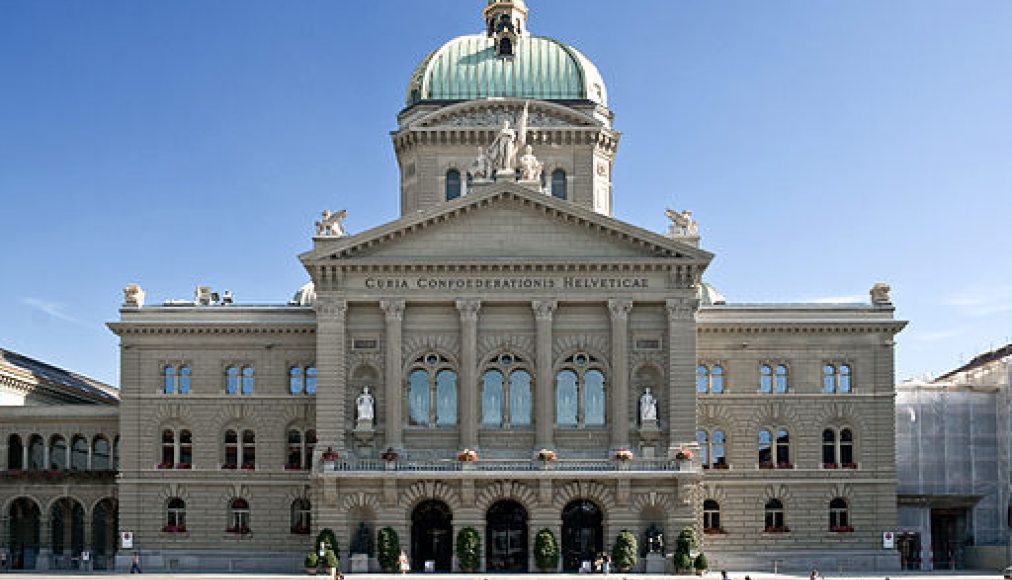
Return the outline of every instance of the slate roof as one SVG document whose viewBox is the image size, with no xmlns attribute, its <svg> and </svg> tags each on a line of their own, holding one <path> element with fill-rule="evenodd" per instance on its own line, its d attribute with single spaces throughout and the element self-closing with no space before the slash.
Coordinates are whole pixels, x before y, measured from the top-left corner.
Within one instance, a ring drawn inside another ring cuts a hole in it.
<svg viewBox="0 0 1012 580">
<path fill-rule="evenodd" d="M 0 349 L 0 372 L 7 373 L 23 378 L 34 377 L 40 386 L 56 391 L 66 396 L 85 399 L 81 402 L 91 402 L 109 404 L 119 404 L 119 390 L 111 386 L 84 376 L 31 358 L 5 349 Z"/>
<path fill-rule="evenodd" d="M 935 379 L 933 382 L 938 382 L 946 380 L 953 377 L 958 374 L 971 370 L 1002 359 L 1006 357 L 1012 356 L 1012 342 L 1000 348 L 974 357 L 970 362 Z"/>
</svg>

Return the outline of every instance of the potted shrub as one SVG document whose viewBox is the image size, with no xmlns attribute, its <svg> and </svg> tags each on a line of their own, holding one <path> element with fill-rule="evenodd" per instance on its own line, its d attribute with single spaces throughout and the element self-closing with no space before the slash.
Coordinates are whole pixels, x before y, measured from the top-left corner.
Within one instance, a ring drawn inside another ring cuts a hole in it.
<svg viewBox="0 0 1012 580">
<path fill-rule="evenodd" d="M 389 447 L 381 454 L 381 458 L 385 461 L 390 462 L 397 461 L 399 458 L 399 454 L 393 447 Z"/>
<path fill-rule="evenodd" d="M 319 559 L 315 551 L 310 551 L 306 553 L 304 561 L 304 569 L 307 574 L 312 575 L 316 575 Z"/>
<path fill-rule="evenodd" d="M 542 462 L 547 463 L 556 461 L 558 457 L 556 452 L 554 450 L 544 449 L 540 449 L 537 454 L 537 459 Z"/>
<path fill-rule="evenodd" d="M 615 451 L 615 459 L 621 462 L 625 462 L 630 461 L 634 458 L 634 453 L 630 449 L 626 448 L 621 448 Z"/>
<path fill-rule="evenodd" d="M 332 549 L 326 549 L 323 557 L 322 566 L 324 568 L 324 572 L 329 576 L 333 577 L 338 566 L 339 561 L 334 550 Z"/>
<path fill-rule="evenodd" d="M 693 457 L 691 450 L 687 449 L 681 449 L 681 448 L 676 451 L 675 456 L 676 461 L 691 461 Z"/>
<path fill-rule="evenodd" d="M 378 561 L 383 571 L 387 573 L 395 573 L 397 570 L 400 551 L 399 539 L 395 530 L 390 527 L 385 527 L 378 531 L 377 544 L 377 555 Z"/>
<path fill-rule="evenodd" d="M 560 555 L 559 546 L 553 533 L 549 528 L 544 528 L 537 532 L 534 542 L 534 556 L 537 567 L 543 572 L 555 572 L 558 568 Z"/>
<path fill-rule="evenodd" d="M 329 549 L 337 553 L 339 548 L 336 535 L 332 529 L 328 528 L 324 528 L 317 534 L 315 548 L 322 549 Z"/>
<path fill-rule="evenodd" d="M 677 573 L 682 574 L 689 573 L 692 569 L 693 562 L 691 556 L 687 553 L 676 553 L 674 560 L 675 567 Z"/>
<path fill-rule="evenodd" d="M 696 558 L 693 564 L 695 571 L 697 576 L 702 576 L 704 572 L 708 569 L 709 564 L 707 559 L 704 553 L 700 552 Z"/>
<path fill-rule="evenodd" d="M 676 540 L 675 546 L 674 565 L 678 573 L 692 573 L 694 561 L 690 554 L 698 546 L 698 540 L 694 528 L 688 527 L 682 530 Z"/>
<path fill-rule="evenodd" d="M 456 541 L 456 554 L 461 569 L 465 572 L 475 572 L 480 568 L 481 554 L 481 542 L 479 533 L 472 527 L 465 527 L 459 531 Z"/>
<path fill-rule="evenodd" d="M 621 572 L 625 573 L 630 571 L 637 562 L 638 549 L 636 536 L 631 532 L 627 530 L 623 530 L 618 535 L 612 549 L 612 560 L 615 567 Z"/>
</svg>

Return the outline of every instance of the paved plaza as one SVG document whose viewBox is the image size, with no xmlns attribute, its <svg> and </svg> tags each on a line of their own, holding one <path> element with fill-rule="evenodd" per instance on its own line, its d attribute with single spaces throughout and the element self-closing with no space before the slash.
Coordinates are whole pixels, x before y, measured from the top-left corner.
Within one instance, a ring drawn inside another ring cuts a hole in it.
<svg viewBox="0 0 1012 580">
<path fill-rule="evenodd" d="M 532 580 L 544 577 L 556 579 L 583 578 L 589 580 L 601 575 L 570 574 L 409 574 L 405 576 L 397 574 L 347 574 L 347 579 L 374 580 L 402 580 L 409 578 L 432 580 Z M 905 580 L 981 580 L 987 578 L 1002 578 L 1001 571 L 972 571 L 963 570 L 956 572 L 906 572 L 877 574 L 866 572 L 835 574 L 827 571 L 823 573 L 827 579 L 870 580 L 883 580 L 887 578 L 901 578 Z M 158 573 L 141 575 L 148 580 L 170 580 L 174 579 L 197 580 L 235 579 L 240 577 L 246 580 L 305 580 L 312 577 L 302 574 L 288 575 L 254 574 L 169 574 Z M 751 580 L 808 580 L 808 573 L 776 574 L 767 572 L 729 571 L 730 580 L 743 580 L 747 574 Z M 18 577 L 39 580 L 50 578 L 62 580 L 72 577 L 103 576 L 127 576 L 123 574 L 102 574 L 2 573 L 6 577 L 13 579 Z M 630 574 L 609 574 L 612 580 L 628 579 L 633 580 L 690 580 L 693 576 Z M 720 572 L 710 572 L 701 577 L 707 580 L 719 580 Z M 321 574 L 320 580 L 327 580 Z"/>
</svg>

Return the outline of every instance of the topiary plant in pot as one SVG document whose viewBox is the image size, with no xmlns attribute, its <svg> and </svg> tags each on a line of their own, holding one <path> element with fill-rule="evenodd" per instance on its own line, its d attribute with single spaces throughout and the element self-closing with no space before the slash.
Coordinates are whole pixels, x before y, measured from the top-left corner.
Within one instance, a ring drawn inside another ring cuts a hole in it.
<svg viewBox="0 0 1012 580">
<path fill-rule="evenodd" d="M 474 572 L 479 569 L 481 560 L 481 541 L 479 533 L 472 527 L 465 527 L 458 532 L 456 543 L 456 553 L 460 567 L 465 572 Z"/>
<path fill-rule="evenodd" d="M 322 561 L 322 565 L 327 575 L 333 577 L 336 568 L 338 567 L 339 561 L 335 552 L 331 549 L 326 549 Z"/>
<path fill-rule="evenodd" d="M 337 553 L 339 552 L 336 535 L 332 529 L 328 528 L 323 528 L 317 536 L 315 547 L 318 551 L 323 543 L 323 549 L 330 549 Z"/>
<path fill-rule="evenodd" d="M 555 572 L 558 568 L 560 555 L 559 546 L 553 533 L 549 528 L 544 528 L 536 533 L 534 544 L 534 556 L 537 567 L 544 572 Z"/>
<path fill-rule="evenodd" d="M 389 573 L 393 573 L 397 571 L 400 550 L 399 539 L 396 531 L 390 527 L 385 527 L 379 530 L 377 540 L 377 557 L 380 565 L 384 572 Z"/>
<path fill-rule="evenodd" d="M 634 534 L 627 530 L 623 530 L 618 535 L 612 549 L 612 558 L 614 566 L 621 572 L 628 572 L 635 566 L 638 557 L 637 540 Z"/>
<path fill-rule="evenodd" d="M 304 569 L 307 574 L 313 575 L 317 575 L 317 569 L 319 561 L 319 558 L 315 551 L 310 551 L 306 553 L 304 561 Z"/>
<path fill-rule="evenodd" d="M 696 558 L 693 566 L 696 572 L 696 576 L 701 576 L 709 567 L 708 561 L 704 553 L 700 552 Z"/>
</svg>

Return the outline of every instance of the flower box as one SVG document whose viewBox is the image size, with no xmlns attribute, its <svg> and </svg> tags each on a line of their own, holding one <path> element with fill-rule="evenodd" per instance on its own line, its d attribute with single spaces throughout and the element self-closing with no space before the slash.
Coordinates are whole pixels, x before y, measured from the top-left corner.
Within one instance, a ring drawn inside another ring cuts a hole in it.
<svg viewBox="0 0 1012 580">
<path fill-rule="evenodd" d="M 461 462 L 467 463 L 476 462 L 479 460 L 479 454 L 474 450 L 468 449 L 464 449 L 457 454 L 457 460 Z"/>
<path fill-rule="evenodd" d="M 856 463 L 845 463 L 841 466 L 845 469 L 857 469 L 858 467 Z"/>
<path fill-rule="evenodd" d="M 675 459 L 679 461 L 690 461 L 693 457 L 691 450 L 685 449 L 678 449 L 675 454 Z"/>
<path fill-rule="evenodd" d="M 165 533 L 186 533 L 186 526 L 166 525 L 160 530 Z"/>
<path fill-rule="evenodd" d="M 823 468 L 826 469 L 838 469 L 838 464 L 834 463 L 823 463 Z"/>
<path fill-rule="evenodd" d="M 622 462 L 629 461 L 633 459 L 635 455 L 631 450 L 626 448 L 621 448 L 623 449 L 618 449 L 615 453 L 615 459 Z"/>
<path fill-rule="evenodd" d="M 175 465 L 175 469 L 183 470 L 187 470 L 192 469 L 192 465 L 189 463 L 178 463 Z"/>
<path fill-rule="evenodd" d="M 726 463 L 721 462 L 723 463 L 716 463 L 711 466 L 712 469 L 719 470 L 725 470 L 729 469 L 729 465 Z"/>
<path fill-rule="evenodd" d="M 237 468 L 236 464 L 232 463 L 226 463 L 222 465 L 222 469 L 229 470 L 234 470 Z"/>
<path fill-rule="evenodd" d="M 255 468 L 255 464 L 253 463 L 245 463 L 241 466 L 243 470 L 254 470 Z"/>
<path fill-rule="evenodd" d="M 289 471 L 299 471 L 303 468 L 299 465 L 287 464 L 284 466 L 284 470 Z"/>
<path fill-rule="evenodd" d="M 770 461 L 771 462 L 760 462 L 759 464 L 759 468 L 762 469 L 772 469 L 776 468 L 774 463 Z"/>
<path fill-rule="evenodd" d="M 250 534 L 250 528 L 245 526 L 239 527 L 233 526 L 225 529 L 226 532 L 231 534 L 244 535 Z"/>
<path fill-rule="evenodd" d="M 777 469 L 793 469 L 794 467 L 792 463 L 788 462 L 781 462 L 776 465 Z"/>
<path fill-rule="evenodd" d="M 397 461 L 399 458 L 399 453 L 392 448 L 389 448 L 381 454 L 381 458 L 385 461 L 390 462 Z"/>
<path fill-rule="evenodd" d="M 704 528 L 703 533 L 707 535 L 726 535 L 726 531 L 721 527 L 715 528 Z"/>
<path fill-rule="evenodd" d="M 326 462 L 336 462 L 339 458 L 339 454 L 332 449 L 333 448 L 328 447 L 327 450 L 322 453 L 321 459 Z"/>
<path fill-rule="evenodd" d="M 536 458 L 540 461 L 547 463 L 548 462 L 555 462 L 558 458 L 557 453 L 553 450 L 546 449 L 542 449 L 538 451 Z"/>
<path fill-rule="evenodd" d="M 786 533 L 790 532 L 789 527 L 785 526 L 767 526 L 764 531 L 767 533 Z"/>
<path fill-rule="evenodd" d="M 830 526 L 830 532 L 837 533 L 850 533 L 854 532 L 853 526 Z"/>
<path fill-rule="evenodd" d="M 165 470 L 173 468 L 173 464 L 170 462 L 162 462 L 157 465 L 157 469 Z"/>
<path fill-rule="evenodd" d="M 308 526 L 304 526 L 296 525 L 291 528 L 291 533 L 299 535 L 307 535 L 311 532 Z"/>
</svg>

